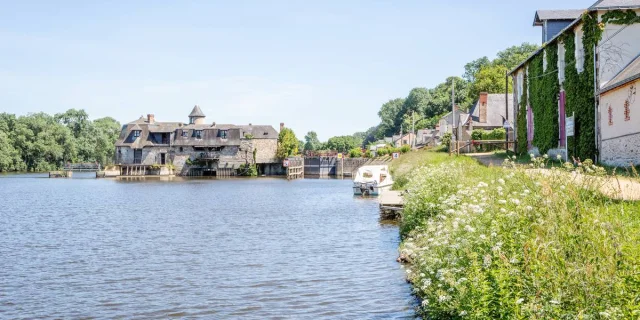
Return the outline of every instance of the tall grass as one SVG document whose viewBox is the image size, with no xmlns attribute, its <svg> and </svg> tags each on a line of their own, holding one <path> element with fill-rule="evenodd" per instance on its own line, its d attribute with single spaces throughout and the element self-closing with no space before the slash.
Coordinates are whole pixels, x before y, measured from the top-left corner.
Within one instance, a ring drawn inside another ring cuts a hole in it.
<svg viewBox="0 0 640 320">
<path fill-rule="evenodd" d="M 403 239 L 401 253 L 410 263 L 407 273 L 417 295 L 423 300 L 422 310 L 429 319 L 633 319 L 640 317 L 640 203 L 613 201 L 599 194 L 590 185 L 598 182 L 587 177 L 578 184 L 568 182 L 565 175 L 554 169 L 548 174 L 533 177 L 520 168 L 487 168 L 464 158 L 443 158 L 437 154 L 423 154 L 393 165 L 397 175 L 410 177 L 403 187 L 407 189 L 401 229 Z M 406 169 L 414 164 L 413 170 Z"/>
</svg>

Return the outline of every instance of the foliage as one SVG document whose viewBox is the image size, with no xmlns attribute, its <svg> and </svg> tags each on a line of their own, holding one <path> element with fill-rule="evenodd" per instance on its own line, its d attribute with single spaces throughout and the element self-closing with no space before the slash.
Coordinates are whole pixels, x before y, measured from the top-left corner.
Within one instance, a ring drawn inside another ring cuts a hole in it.
<svg viewBox="0 0 640 320">
<path fill-rule="evenodd" d="M 477 141 L 486 140 L 506 140 L 506 130 L 503 128 L 495 128 L 497 129 L 489 130 L 477 129 L 473 130 L 471 136 L 471 140 Z M 488 145 L 480 145 L 476 146 L 476 151 L 488 151 L 495 150 L 498 146 Z"/>
<path fill-rule="evenodd" d="M 244 135 L 244 138 L 250 140 L 254 138 L 255 137 L 251 134 L 247 133 Z"/>
<path fill-rule="evenodd" d="M 557 65 L 557 43 L 552 43 L 544 49 L 546 54 L 539 54 L 533 58 L 529 64 L 529 74 L 528 79 L 530 87 L 530 93 L 529 100 L 534 116 L 534 145 L 538 147 L 541 153 L 545 153 L 549 150 L 558 146 L 559 125 L 558 122 L 558 97 L 560 89 L 558 78 L 558 72 L 554 71 Z M 547 70 L 543 70 L 543 59 L 547 58 Z"/>
<path fill-rule="evenodd" d="M 372 152 L 369 150 L 367 150 L 364 154 L 363 156 L 366 158 L 371 158 L 372 156 Z"/>
<path fill-rule="evenodd" d="M 327 147 L 328 149 L 343 153 L 346 153 L 355 148 L 358 148 L 362 145 L 362 141 L 357 138 L 353 136 L 338 136 L 330 138 L 327 142 Z"/>
<path fill-rule="evenodd" d="M 638 23 L 640 23 L 640 18 L 635 11 L 631 10 L 621 11 L 623 10 L 613 10 L 611 11 L 607 11 L 602 17 L 602 23 L 605 24 L 609 23 L 619 25 L 628 25 Z"/>
<path fill-rule="evenodd" d="M 516 128 L 517 130 L 516 134 L 517 144 L 517 153 L 521 155 L 526 153 L 528 151 L 527 130 L 527 114 L 528 92 L 528 79 L 524 79 L 522 88 L 523 88 L 522 95 L 519 102 L 521 104 L 518 106 L 519 110 L 517 114 Z"/>
<path fill-rule="evenodd" d="M 256 177 L 258 174 L 257 167 L 255 164 L 251 164 L 247 163 L 248 164 L 241 164 L 238 169 L 237 171 L 239 176 L 245 176 Z"/>
<path fill-rule="evenodd" d="M 475 77 L 478 72 L 483 68 L 491 65 L 491 62 L 488 57 L 484 56 L 485 57 L 480 58 L 468 63 L 464 65 L 465 72 L 463 76 L 464 79 L 469 82 L 472 83 L 475 81 Z"/>
<path fill-rule="evenodd" d="M 384 156 L 390 154 L 390 150 L 387 148 L 378 148 L 376 151 L 376 155 L 379 156 Z"/>
<path fill-rule="evenodd" d="M 403 114 L 401 112 L 403 108 L 404 103 L 404 99 L 399 98 L 390 100 L 387 103 L 383 104 L 378 114 L 381 120 L 379 127 L 383 136 L 391 136 L 398 132 L 402 119 Z"/>
<path fill-rule="evenodd" d="M 451 111 L 451 93 L 452 83 L 455 83 L 455 98 L 456 104 L 460 106 L 461 109 L 466 110 L 472 105 L 473 101 L 469 94 L 470 83 L 459 77 L 449 77 L 445 81 L 429 91 L 431 98 L 429 101 L 425 117 L 430 118 L 439 115 L 445 114 Z"/>
<path fill-rule="evenodd" d="M 408 145 L 404 145 L 400 147 L 399 150 L 402 154 L 406 153 L 411 151 L 411 147 Z"/>
<path fill-rule="evenodd" d="M 575 36 L 574 32 L 570 30 L 566 32 L 562 39 L 565 46 L 565 60 L 566 62 L 564 87 L 566 94 L 566 103 L 565 108 L 567 116 L 575 113 L 575 121 L 574 125 L 575 135 L 568 138 L 568 148 L 570 156 L 583 159 L 594 158 L 596 154 L 595 135 L 595 115 L 594 113 L 595 101 L 593 89 L 593 46 L 601 38 L 601 31 L 594 17 L 586 13 L 583 17 L 583 26 L 584 34 L 582 39 L 584 47 L 584 72 L 578 73 L 574 54 L 575 50 Z"/>
<path fill-rule="evenodd" d="M 508 86 L 507 88 L 508 92 L 512 92 L 513 90 L 511 81 L 506 81 L 506 74 L 508 70 L 507 68 L 501 65 L 492 65 L 484 67 L 477 72 L 475 76 L 475 80 L 472 84 L 469 93 L 471 98 L 476 99 L 481 92 L 496 93 L 505 93 L 505 82 Z"/>
<path fill-rule="evenodd" d="M 317 133 L 314 131 L 310 131 L 304 136 L 305 141 L 304 148 L 305 151 L 314 151 L 319 150 L 320 146 L 321 148 L 321 143 L 317 136 Z"/>
<path fill-rule="evenodd" d="M 349 151 L 349 157 L 353 158 L 357 158 L 362 157 L 362 150 L 358 147 L 356 148 L 354 148 Z"/>
<path fill-rule="evenodd" d="M 410 92 L 406 99 L 404 99 L 403 107 L 401 111 L 404 116 L 409 115 L 414 112 L 419 115 L 420 115 L 426 112 L 428 107 L 428 102 L 430 99 L 430 94 L 428 88 L 413 88 Z"/>
<path fill-rule="evenodd" d="M 591 189 L 605 178 L 584 175 L 581 182 L 571 181 L 563 170 L 548 170 L 549 174 L 534 175 L 522 169 L 486 168 L 465 157 L 451 158 L 444 155 L 433 154 L 414 162 L 425 166 L 411 170 L 401 225 L 402 235 L 401 258 L 409 263 L 407 275 L 414 287 L 414 291 L 422 300 L 421 308 L 426 318 L 435 319 L 628 319 L 637 318 L 640 277 L 640 252 L 638 244 L 640 204 L 609 200 Z"/>
<path fill-rule="evenodd" d="M 293 131 L 289 128 L 283 128 L 279 134 L 278 142 L 278 146 L 276 154 L 278 158 L 283 159 L 290 156 L 297 154 L 299 146 L 299 141 L 296 137 Z"/>
<path fill-rule="evenodd" d="M 121 128 L 119 123 L 111 118 L 102 118 L 91 121 L 84 110 L 71 109 L 66 112 L 52 116 L 44 113 L 38 113 L 17 117 L 12 114 L 0 113 L 0 172 L 9 171 L 46 171 L 58 169 L 63 166 L 65 162 L 98 162 L 103 166 L 113 163 L 114 145 Z"/>
<path fill-rule="evenodd" d="M 523 43 L 518 46 L 513 46 L 501 51 L 497 53 L 497 58 L 491 64 L 502 66 L 509 70 L 511 70 L 527 59 L 534 52 L 539 49 L 539 46 L 534 44 L 528 43 Z"/>
<path fill-rule="evenodd" d="M 446 151 L 449 151 L 452 139 L 452 134 L 451 132 L 447 132 L 443 135 L 442 140 L 442 144 L 445 148 Z"/>
</svg>

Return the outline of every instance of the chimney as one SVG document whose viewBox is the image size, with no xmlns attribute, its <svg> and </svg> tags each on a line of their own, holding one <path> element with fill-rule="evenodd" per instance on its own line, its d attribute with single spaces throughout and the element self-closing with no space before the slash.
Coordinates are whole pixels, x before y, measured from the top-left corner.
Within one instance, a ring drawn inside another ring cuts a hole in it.
<svg viewBox="0 0 640 320">
<path fill-rule="evenodd" d="M 282 121 L 280 124 L 280 130 L 281 132 L 284 128 L 285 125 Z"/>
<path fill-rule="evenodd" d="M 488 93 L 486 92 L 481 92 L 480 95 L 478 105 L 479 103 L 479 122 L 482 123 L 486 123 L 487 121 L 487 107 Z"/>
<path fill-rule="evenodd" d="M 155 122 L 155 118 L 154 114 L 148 114 L 147 117 L 147 122 L 150 124 L 154 124 Z"/>
</svg>

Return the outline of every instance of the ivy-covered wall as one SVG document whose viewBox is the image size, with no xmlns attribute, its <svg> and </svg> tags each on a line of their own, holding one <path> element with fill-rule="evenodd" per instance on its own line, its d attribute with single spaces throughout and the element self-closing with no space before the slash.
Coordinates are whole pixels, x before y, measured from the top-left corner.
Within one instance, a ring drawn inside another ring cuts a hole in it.
<svg viewBox="0 0 640 320">
<path fill-rule="evenodd" d="M 519 103 L 516 126 L 517 134 L 516 138 L 517 140 L 517 150 L 518 154 L 524 154 L 528 151 L 527 134 L 527 113 L 528 91 L 528 87 L 526 77 L 526 70 L 523 79 L 522 89 L 523 91 Z"/>
<path fill-rule="evenodd" d="M 584 72 L 578 73 L 576 66 L 575 47 L 575 35 L 573 30 L 566 31 L 559 41 L 563 42 L 565 50 L 565 79 L 563 85 L 566 95 L 565 111 L 568 117 L 575 111 L 575 136 L 568 138 L 569 155 L 583 160 L 589 158 L 594 159 L 597 154 L 595 138 L 595 108 L 594 85 L 594 46 L 600 39 L 602 31 L 597 21 L 597 15 L 593 14 L 584 14 L 582 27 L 584 34 L 582 41 L 584 46 Z M 520 103 L 518 133 L 519 152 L 524 152 L 527 144 L 526 125 L 526 102 L 530 102 L 534 115 L 534 139 L 533 144 L 543 153 L 558 146 L 559 133 L 558 112 L 558 101 L 560 89 L 557 67 L 558 59 L 558 45 L 556 41 L 547 46 L 527 64 L 528 68 L 528 80 L 524 79 L 524 85 L 529 85 L 529 97 L 525 89 Z M 546 72 L 542 69 L 546 51 L 547 67 Z"/>
<path fill-rule="evenodd" d="M 530 89 L 529 100 L 534 116 L 534 137 L 533 144 L 539 149 L 541 153 L 545 153 L 549 150 L 558 147 L 559 126 L 558 123 L 558 99 L 559 89 L 557 65 L 558 61 L 557 53 L 558 49 L 556 42 L 545 46 L 544 52 L 546 52 L 547 66 L 546 72 L 543 68 L 543 60 L 546 56 L 542 52 L 532 59 L 529 65 L 529 81 Z"/>
</svg>

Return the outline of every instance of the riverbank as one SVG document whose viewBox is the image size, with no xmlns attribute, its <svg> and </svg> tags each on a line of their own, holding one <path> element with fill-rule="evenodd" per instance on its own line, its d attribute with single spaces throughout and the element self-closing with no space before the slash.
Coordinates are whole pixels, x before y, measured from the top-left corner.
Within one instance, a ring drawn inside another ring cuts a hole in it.
<svg viewBox="0 0 640 320">
<path fill-rule="evenodd" d="M 566 172 L 556 170 L 534 175 L 521 167 L 508 169 L 484 166 L 467 157 L 450 157 L 446 154 L 421 151 L 406 155 L 392 164 L 397 189 L 408 190 L 401 225 L 402 243 L 399 249 L 409 262 L 407 276 L 422 304 L 421 311 L 430 318 L 440 319 L 461 318 L 485 319 L 496 318 L 594 318 L 634 318 L 639 316 L 640 304 L 637 298 L 640 293 L 640 202 L 625 202 L 611 199 L 594 190 L 601 177 L 584 176 L 580 181 L 572 183 L 566 180 Z"/>
</svg>

